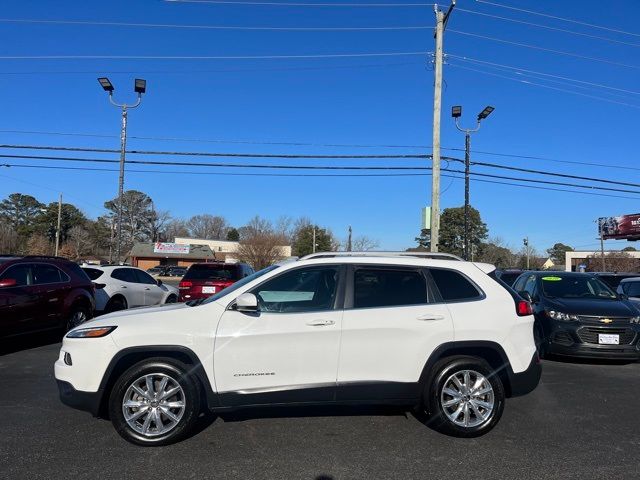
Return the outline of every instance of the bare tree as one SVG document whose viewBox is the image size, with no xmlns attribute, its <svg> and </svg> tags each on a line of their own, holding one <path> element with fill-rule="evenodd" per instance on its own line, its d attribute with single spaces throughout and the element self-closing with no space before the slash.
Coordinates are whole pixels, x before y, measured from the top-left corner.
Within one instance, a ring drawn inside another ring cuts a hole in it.
<svg viewBox="0 0 640 480">
<path fill-rule="evenodd" d="M 379 241 L 371 238 L 365 235 L 361 235 L 353 239 L 352 244 L 352 249 L 355 251 L 368 251 L 373 250 L 379 247 Z"/>
<path fill-rule="evenodd" d="M 72 248 L 73 255 L 72 259 L 76 260 L 88 252 L 92 242 L 89 232 L 84 227 L 76 226 L 69 230 L 67 245 Z"/>
<path fill-rule="evenodd" d="M 226 234 L 229 228 L 229 224 L 225 218 L 220 216 L 215 216 L 208 214 L 203 214 L 191 217 L 186 224 L 191 236 L 196 238 L 212 240 L 226 238 Z"/>
<path fill-rule="evenodd" d="M 51 245 L 49 241 L 42 235 L 37 235 L 37 234 L 30 237 L 27 243 L 27 253 L 30 255 L 51 255 L 52 251 Z"/>
<path fill-rule="evenodd" d="M 283 252 L 281 247 L 286 244 L 287 240 L 285 236 L 275 230 L 269 221 L 256 216 L 250 221 L 248 225 L 242 228 L 243 233 L 237 254 L 240 260 L 249 264 L 256 270 L 262 269 L 284 258 Z"/>
<path fill-rule="evenodd" d="M 164 230 L 164 236 L 167 241 L 174 241 L 176 237 L 189 237 L 190 233 L 186 221 L 182 219 L 171 219 L 167 224 Z"/>
<path fill-rule="evenodd" d="M 172 218 L 169 211 L 165 210 L 156 210 L 154 206 L 153 211 L 150 220 L 150 228 L 151 240 L 155 242 L 167 240 L 166 235 L 167 224 L 168 225 Z"/>
<path fill-rule="evenodd" d="M 628 252 L 618 251 L 605 253 L 604 257 L 605 263 L 605 267 L 608 272 L 636 272 L 640 271 L 640 260 L 631 256 Z M 602 271 L 602 254 L 597 254 L 586 258 L 586 271 Z"/>
<path fill-rule="evenodd" d="M 0 253 L 11 254 L 18 253 L 19 237 L 17 232 L 10 225 L 2 223 L 0 226 Z"/>
</svg>

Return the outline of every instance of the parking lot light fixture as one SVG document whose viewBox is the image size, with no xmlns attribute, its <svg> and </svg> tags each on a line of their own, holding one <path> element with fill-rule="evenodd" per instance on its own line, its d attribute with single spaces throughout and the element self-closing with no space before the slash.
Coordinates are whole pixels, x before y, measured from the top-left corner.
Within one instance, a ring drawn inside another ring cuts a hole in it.
<svg viewBox="0 0 640 480">
<path fill-rule="evenodd" d="M 131 105 L 124 103 L 120 104 L 114 101 L 113 96 L 114 87 L 107 77 L 100 77 L 98 80 L 103 89 L 109 94 L 109 100 L 111 104 L 121 109 L 121 144 L 119 178 L 117 208 L 116 245 L 116 263 L 120 263 L 121 259 L 122 237 L 122 206 L 124 183 L 126 148 L 127 116 L 128 110 L 138 107 L 141 102 L 142 96 L 146 91 L 146 80 L 142 79 L 134 79 L 134 90 L 137 94 L 137 99 L 135 103 Z M 114 260 L 110 258 L 110 264 Z"/>
<path fill-rule="evenodd" d="M 470 139 L 471 133 L 477 132 L 480 129 L 481 121 L 489 116 L 495 109 L 493 106 L 488 106 L 478 114 L 476 128 L 472 129 L 465 129 L 459 126 L 459 119 L 462 114 L 462 106 L 454 106 L 452 109 L 452 116 L 455 120 L 456 129 L 465 133 L 465 190 L 464 213 L 464 259 L 469 261 L 471 256 L 470 245 L 469 220 L 470 210 L 469 192 L 470 186 Z"/>
</svg>

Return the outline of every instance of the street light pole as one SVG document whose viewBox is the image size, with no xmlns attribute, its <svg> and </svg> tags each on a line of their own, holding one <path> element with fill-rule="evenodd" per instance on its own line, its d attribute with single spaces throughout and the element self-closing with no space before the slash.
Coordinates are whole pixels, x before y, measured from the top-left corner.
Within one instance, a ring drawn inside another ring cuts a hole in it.
<svg viewBox="0 0 640 480">
<path fill-rule="evenodd" d="M 462 106 L 454 106 L 452 109 L 452 116 L 455 120 L 456 128 L 460 131 L 465 133 L 465 188 L 464 211 L 464 260 L 470 260 L 470 232 L 469 230 L 470 216 L 470 143 L 471 133 L 477 132 L 480 128 L 482 120 L 486 118 L 494 111 L 494 107 L 488 106 L 478 115 L 477 120 L 476 128 L 472 129 L 464 129 L 459 126 L 459 119 L 462 114 Z"/>
<path fill-rule="evenodd" d="M 142 94 L 146 92 L 146 80 L 138 79 L 134 79 L 134 90 L 137 94 L 137 99 L 135 103 L 131 105 L 116 103 L 113 98 L 114 87 L 106 77 L 100 77 L 98 80 L 103 89 L 108 93 L 110 103 L 115 106 L 121 109 L 121 132 L 120 139 L 121 143 L 119 177 L 117 205 L 116 250 L 116 263 L 119 264 L 121 260 L 122 234 L 122 208 L 124 188 L 124 181 L 126 154 L 127 116 L 128 110 L 139 106 L 142 98 Z"/>
</svg>

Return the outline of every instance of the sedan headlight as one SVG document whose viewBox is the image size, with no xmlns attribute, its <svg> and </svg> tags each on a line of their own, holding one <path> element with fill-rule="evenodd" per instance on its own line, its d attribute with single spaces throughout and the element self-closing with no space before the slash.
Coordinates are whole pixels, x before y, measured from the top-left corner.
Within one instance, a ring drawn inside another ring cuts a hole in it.
<svg viewBox="0 0 640 480">
<path fill-rule="evenodd" d="M 103 337 L 109 334 L 118 327 L 114 326 L 108 326 L 106 327 L 100 327 L 82 328 L 73 330 L 66 335 L 67 338 L 98 338 Z"/>
<path fill-rule="evenodd" d="M 567 314 L 562 312 L 551 310 L 547 311 L 547 312 L 550 318 L 555 319 L 553 320 L 570 321 L 575 321 L 579 320 L 579 316 L 572 314 Z"/>
</svg>

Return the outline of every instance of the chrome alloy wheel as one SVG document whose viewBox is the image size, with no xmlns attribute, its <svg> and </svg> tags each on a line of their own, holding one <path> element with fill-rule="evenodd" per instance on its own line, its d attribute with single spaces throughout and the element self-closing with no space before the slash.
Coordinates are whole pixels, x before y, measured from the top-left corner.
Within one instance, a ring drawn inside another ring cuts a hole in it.
<svg viewBox="0 0 640 480">
<path fill-rule="evenodd" d="M 495 405 L 495 399 L 492 385 L 483 375 L 473 370 L 461 370 L 448 377 L 443 386 L 440 398 L 442 409 L 451 422 L 459 426 L 467 428 L 476 427 L 489 420 Z"/>
<path fill-rule="evenodd" d="M 183 389 L 175 379 L 163 373 L 152 373 L 140 377 L 131 384 L 123 397 L 122 406 L 123 415 L 127 423 L 134 431 L 147 437 L 156 437 L 167 433 L 174 429 L 180 421 L 185 411 L 185 397 Z"/>
</svg>

